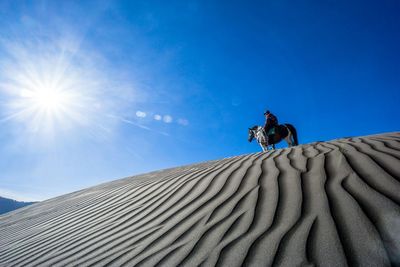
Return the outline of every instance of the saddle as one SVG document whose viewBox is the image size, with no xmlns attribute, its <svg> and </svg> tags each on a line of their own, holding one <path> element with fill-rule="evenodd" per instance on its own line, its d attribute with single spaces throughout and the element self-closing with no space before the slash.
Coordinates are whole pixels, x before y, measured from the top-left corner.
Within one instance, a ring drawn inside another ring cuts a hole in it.
<svg viewBox="0 0 400 267">
<path fill-rule="evenodd" d="M 283 125 L 275 125 L 268 131 L 267 136 L 268 141 L 267 142 L 272 144 L 278 142 L 280 139 L 285 130 L 285 126 Z"/>
<path fill-rule="evenodd" d="M 275 126 L 274 126 L 270 129 L 269 130 L 267 133 L 267 136 L 271 135 L 275 135 L 276 131 L 276 128 L 279 126 L 277 125 Z"/>
</svg>

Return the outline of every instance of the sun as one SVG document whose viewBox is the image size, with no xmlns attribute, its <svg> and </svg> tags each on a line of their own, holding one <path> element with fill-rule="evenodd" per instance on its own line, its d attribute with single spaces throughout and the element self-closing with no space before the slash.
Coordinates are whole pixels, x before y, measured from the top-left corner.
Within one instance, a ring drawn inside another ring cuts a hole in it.
<svg viewBox="0 0 400 267">
<path fill-rule="evenodd" d="M 80 74 L 81 70 L 69 62 L 64 62 L 58 57 L 44 57 L 40 59 L 40 64 L 32 64 L 32 61 L 25 60 L 18 65 L 24 68 L 17 68 L 10 71 L 9 77 L 13 79 L 7 86 L 10 95 L 7 101 L 7 110 L 8 115 L 6 119 L 17 123 L 30 133 L 36 133 L 43 136 L 58 135 L 62 132 L 66 132 L 81 125 L 88 122 L 91 116 L 90 103 L 91 98 L 89 88 L 91 83 Z"/>
<path fill-rule="evenodd" d="M 62 107 L 64 98 L 62 93 L 55 91 L 56 92 L 49 90 L 44 90 L 37 92 L 34 96 L 34 100 L 37 104 L 40 107 L 47 110 L 56 110 Z"/>
<path fill-rule="evenodd" d="M 104 73 L 108 69 L 106 64 L 98 61 L 99 56 L 80 47 L 79 42 L 65 40 L 56 40 L 43 42 L 39 40 L 35 42 L 12 42 L 7 47 L 4 58 L 0 63 L 0 124 L 22 139 L 53 141 L 65 140 L 79 136 L 84 136 L 92 138 L 102 138 L 112 133 L 111 129 L 116 123 L 114 119 L 110 119 L 109 115 L 122 110 L 126 99 L 121 100 L 119 92 L 121 91 L 118 81 L 110 81 L 109 76 Z M 124 85 L 123 88 L 131 88 Z"/>
<path fill-rule="evenodd" d="M 35 82 L 27 83 L 20 83 L 25 85 L 25 88 L 21 88 L 19 94 L 11 102 L 13 109 L 17 115 L 19 121 L 27 125 L 30 130 L 40 133 L 54 133 L 63 129 L 74 121 L 79 120 L 79 116 L 85 116 L 80 114 L 76 104 L 82 101 L 81 96 L 72 89 L 68 87 L 68 82 L 66 78 L 62 79 L 57 83 L 53 85 L 47 85 L 45 81 L 40 80 L 40 76 L 37 76 Z"/>
<path fill-rule="evenodd" d="M 58 112 L 66 109 L 73 103 L 69 103 L 70 99 L 69 95 L 61 90 L 54 88 L 48 87 L 50 88 L 42 87 L 44 88 L 39 88 L 31 90 L 25 89 L 21 90 L 20 96 L 25 100 L 27 105 L 32 105 L 33 109 L 40 110 L 48 112 Z"/>
</svg>

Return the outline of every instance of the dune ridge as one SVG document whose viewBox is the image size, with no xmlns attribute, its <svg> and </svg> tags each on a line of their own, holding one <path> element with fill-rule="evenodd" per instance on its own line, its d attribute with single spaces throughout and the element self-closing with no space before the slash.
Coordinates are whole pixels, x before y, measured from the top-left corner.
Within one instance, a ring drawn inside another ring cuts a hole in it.
<svg viewBox="0 0 400 267">
<path fill-rule="evenodd" d="M 262 153 L 256 153 L 154 172 L 110 182 L 42 202 L 0 216 L 0 266 L 179 266 L 294 266 L 305 265 L 328 266 L 377 266 L 400 265 L 400 132 L 369 136 L 339 139 L 328 142 L 319 142 Z"/>
</svg>

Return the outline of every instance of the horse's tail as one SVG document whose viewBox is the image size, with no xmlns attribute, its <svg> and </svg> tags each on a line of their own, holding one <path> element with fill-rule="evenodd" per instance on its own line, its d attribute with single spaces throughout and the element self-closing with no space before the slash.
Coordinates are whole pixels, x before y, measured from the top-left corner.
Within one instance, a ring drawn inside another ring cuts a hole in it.
<svg viewBox="0 0 400 267">
<path fill-rule="evenodd" d="M 296 147 L 299 143 L 298 142 L 298 137 L 296 128 L 293 125 L 289 124 L 285 124 L 288 128 L 292 134 L 293 136 L 294 144 Z"/>
</svg>

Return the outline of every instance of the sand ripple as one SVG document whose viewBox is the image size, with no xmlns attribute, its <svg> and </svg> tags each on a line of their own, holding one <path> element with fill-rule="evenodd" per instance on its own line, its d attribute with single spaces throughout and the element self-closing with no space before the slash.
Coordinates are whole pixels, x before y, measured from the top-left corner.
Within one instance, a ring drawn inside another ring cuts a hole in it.
<svg viewBox="0 0 400 267">
<path fill-rule="evenodd" d="M 400 132 L 356 138 L 346 138 L 325 142 L 320 142 L 264 153 L 257 153 L 155 172 L 119 180 L 58 197 L 0 216 L 0 266 L 178 266 L 243 266 L 298 266 L 302 265 L 331 266 L 379 266 L 400 265 Z"/>
</svg>

